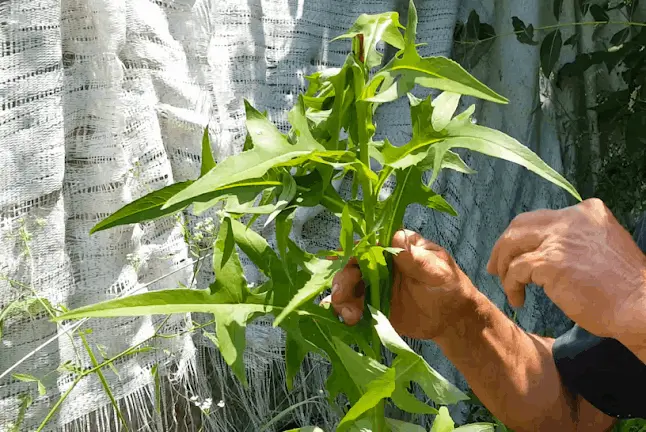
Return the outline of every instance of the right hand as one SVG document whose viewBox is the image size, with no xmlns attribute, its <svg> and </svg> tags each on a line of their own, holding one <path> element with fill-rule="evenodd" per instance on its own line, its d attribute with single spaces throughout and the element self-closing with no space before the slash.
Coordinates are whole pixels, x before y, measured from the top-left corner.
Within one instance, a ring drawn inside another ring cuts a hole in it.
<svg viewBox="0 0 646 432">
<path fill-rule="evenodd" d="M 418 339 L 432 339 L 440 335 L 451 321 L 450 316 L 456 314 L 466 305 L 471 306 L 469 301 L 477 290 L 448 253 L 442 248 L 412 231 L 402 230 L 396 233 L 392 241 L 392 247 L 404 249 L 393 257 L 394 267 L 394 277 L 389 319 L 395 329 L 399 334 Z M 336 314 L 342 317 L 347 325 L 355 325 L 362 317 L 364 306 L 364 288 L 361 272 L 354 259 L 346 267 L 335 276 L 331 296 L 324 300 L 331 303 Z"/>
</svg>

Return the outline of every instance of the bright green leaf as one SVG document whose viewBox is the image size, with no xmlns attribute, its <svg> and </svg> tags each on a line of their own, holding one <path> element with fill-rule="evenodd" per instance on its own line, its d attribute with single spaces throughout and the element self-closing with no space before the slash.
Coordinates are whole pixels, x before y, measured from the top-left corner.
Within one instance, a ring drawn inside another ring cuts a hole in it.
<svg viewBox="0 0 646 432">
<path fill-rule="evenodd" d="M 308 266 L 308 270 L 313 274 L 297 292 L 291 300 L 274 321 L 274 327 L 280 325 L 281 321 L 287 317 L 291 313 L 305 303 L 311 300 L 325 290 L 330 288 L 334 275 L 345 266 L 345 261 L 341 260 L 334 261 L 328 260 L 313 259 Z"/>
<path fill-rule="evenodd" d="M 362 55 L 368 68 L 378 66 L 381 62 L 382 56 L 376 49 L 377 43 L 382 40 L 399 49 L 404 49 L 404 40 L 400 31 L 401 26 L 397 12 L 387 12 L 382 14 L 370 15 L 364 14 L 360 15 L 351 28 L 346 33 L 335 38 L 332 41 L 344 38 L 354 38 L 361 34 L 363 41 L 363 50 Z"/>
<path fill-rule="evenodd" d="M 354 238 L 353 227 L 348 204 L 345 204 L 342 212 L 341 219 L 340 243 L 341 249 L 344 253 L 344 256 L 348 259 L 350 258 L 354 245 Z"/>
<path fill-rule="evenodd" d="M 427 432 L 424 428 L 418 425 L 411 423 L 406 422 L 389 418 L 385 420 L 390 427 L 392 432 Z"/>
<path fill-rule="evenodd" d="M 418 168 L 414 166 L 407 169 L 395 171 L 396 177 L 396 185 L 391 195 L 384 201 L 381 219 L 385 220 L 380 240 L 383 244 L 389 244 L 395 232 L 401 228 L 406 209 L 411 204 L 417 203 L 426 207 L 447 213 L 456 217 L 457 213 L 453 208 L 442 196 L 437 194 L 422 182 L 422 171 Z"/>
<path fill-rule="evenodd" d="M 443 405 L 439 410 L 439 414 L 435 418 L 430 432 L 451 432 L 454 430 L 455 424 L 450 415 L 447 408 Z"/>
<path fill-rule="evenodd" d="M 325 147 L 308 142 L 299 142 L 292 146 L 271 122 L 264 116 L 245 101 L 247 120 L 247 127 L 254 145 L 252 149 L 227 158 L 210 171 L 204 176 L 175 195 L 164 205 L 163 209 L 194 198 L 227 185 L 263 176 L 271 168 L 287 162 L 296 157 L 306 155 L 314 151 L 325 151 Z"/>
<path fill-rule="evenodd" d="M 395 369 L 388 368 L 380 377 L 374 379 L 367 385 L 365 393 L 361 397 L 350 409 L 343 418 L 338 425 L 337 430 L 340 431 L 346 430 L 350 423 L 357 419 L 363 414 L 377 405 L 381 400 L 390 396 L 395 388 Z"/>
<path fill-rule="evenodd" d="M 202 142 L 202 159 L 200 177 L 202 177 L 209 171 L 215 167 L 216 165 L 215 161 L 211 152 L 211 149 L 209 137 L 208 126 L 204 131 Z"/>
<path fill-rule="evenodd" d="M 193 180 L 170 185 L 154 192 L 148 194 L 126 205 L 111 215 L 95 225 L 90 231 L 90 234 L 103 230 L 117 226 L 138 223 L 157 219 L 180 211 L 187 207 L 190 203 L 189 201 L 181 202 L 163 209 L 162 208 L 171 197 L 180 192 L 192 184 Z"/>
<path fill-rule="evenodd" d="M 533 152 L 513 138 L 499 131 L 471 123 L 471 115 L 475 107 L 471 108 L 454 118 L 446 128 L 447 137 L 443 141 L 433 144 L 434 152 L 433 175 L 430 184 L 437 178 L 446 150 L 453 148 L 464 148 L 498 158 L 510 161 L 520 165 L 567 191 L 580 201 L 580 196 L 573 186 L 562 176 L 548 165 Z"/>
<path fill-rule="evenodd" d="M 417 382 L 430 399 L 437 403 L 448 404 L 456 403 L 462 400 L 468 400 L 468 397 L 429 366 L 427 362 L 407 345 L 396 332 L 388 320 L 381 312 L 369 306 L 370 312 L 376 323 L 375 328 L 383 345 L 397 356 L 392 366 L 396 371 L 398 380 Z"/>
<path fill-rule="evenodd" d="M 438 132 L 442 131 L 450 122 L 458 106 L 460 98 L 459 94 L 447 92 L 443 92 L 436 98 L 432 102 L 432 106 L 433 108 L 431 118 L 431 123 L 434 130 Z"/>
</svg>

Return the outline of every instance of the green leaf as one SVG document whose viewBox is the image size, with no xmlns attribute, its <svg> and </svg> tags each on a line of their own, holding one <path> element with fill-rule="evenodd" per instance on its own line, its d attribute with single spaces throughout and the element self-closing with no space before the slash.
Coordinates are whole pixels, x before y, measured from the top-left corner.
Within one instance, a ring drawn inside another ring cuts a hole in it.
<svg viewBox="0 0 646 432">
<path fill-rule="evenodd" d="M 544 75 L 545 75 L 548 79 L 552 71 L 560 56 L 562 45 L 562 40 L 561 31 L 557 29 L 546 36 L 543 41 L 540 48 L 540 54 L 541 68 Z"/>
<path fill-rule="evenodd" d="M 534 29 L 532 24 L 526 26 L 524 22 L 516 16 L 512 16 L 512 24 L 518 41 L 524 44 L 533 45 L 538 45 L 538 42 L 534 40 Z"/>
<path fill-rule="evenodd" d="M 209 171 L 215 167 L 216 165 L 215 161 L 211 152 L 211 149 L 209 137 L 208 126 L 204 131 L 202 142 L 202 159 L 200 177 L 202 177 Z"/>
<path fill-rule="evenodd" d="M 227 185 L 263 176 L 271 168 L 287 162 L 299 156 L 303 156 L 316 151 L 324 152 L 325 148 L 320 145 L 305 141 L 299 141 L 296 145 L 291 145 L 272 123 L 245 100 L 245 106 L 247 118 L 247 127 L 254 145 L 252 149 L 227 158 L 210 171 L 203 177 L 191 184 L 168 200 L 162 209 L 167 208 L 182 202 L 193 199 L 199 196 Z"/>
<path fill-rule="evenodd" d="M 418 425 L 411 423 L 405 422 L 398 420 L 387 418 L 386 421 L 392 432 L 427 432 L 424 428 Z"/>
<path fill-rule="evenodd" d="M 275 306 L 263 304 L 264 299 L 259 296 L 250 296 L 247 304 L 240 304 L 229 302 L 219 302 L 222 296 L 213 294 L 207 289 L 194 290 L 190 289 L 169 289 L 144 293 L 106 301 L 71 310 L 52 319 L 56 322 L 74 319 L 98 317 L 140 316 L 158 314 L 170 314 L 198 312 L 209 313 L 216 315 L 228 315 L 243 316 L 256 313 L 263 314 L 270 313 Z"/>
<path fill-rule="evenodd" d="M 277 187 L 281 186 L 281 182 L 270 176 L 265 176 L 265 178 L 252 179 L 230 185 L 224 186 L 213 192 L 197 197 L 193 203 L 192 214 L 198 216 L 214 206 L 221 201 L 226 200 L 228 206 L 232 209 L 238 206 L 243 206 L 245 202 L 251 209 L 258 195 L 265 191 L 272 190 Z"/>
<path fill-rule="evenodd" d="M 264 225 L 265 227 L 271 223 L 290 203 L 295 197 L 297 193 L 297 186 L 295 181 L 293 177 L 287 172 L 283 177 L 283 183 L 281 192 L 277 199 L 274 211 L 269 215 Z"/>
<path fill-rule="evenodd" d="M 397 371 L 397 379 L 401 381 L 414 381 L 418 383 L 427 396 L 437 403 L 444 404 L 456 403 L 462 400 L 468 400 L 468 397 L 429 366 L 423 358 L 416 353 L 401 339 L 388 320 L 381 312 L 369 306 L 370 313 L 375 322 L 374 326 L 383 345 L 397 356 L 392 366 Z"/>
<path fill-rule="evenodd" d="M 465 148 L 491 156 L 510 161 L 520 165 L 567 191 L 580 201 L 582 199 L 574 187 L 562 176 L 548 165 L 529 149 L 511 137 L 499 131 L 471 123 L 471 115 L 476 108 L 472 107 L 453 119 L 446 129 L 447 136 L 444 140 L 433 145 L 434 151 L 433 175 L 430 184 L 436 179 L 444 157 L 445 151 L 452 148 Z"/>
<path fill-rule="evenodd" d="M 285 354 L 286 380 L 287 389 L 291 392 L 293 389 L 293 380 L 300 370 L 301 365 L 308 351 L 298 339 L 293 336 L 293 331 L 286 331 Z"/>
<path fill-rule="evenodd" d="M 609 21 L 609 17 L 607 13 L 600 5 L 596 4 L 592 4 L 589 10 L 595 21 L 604 22 L 605 22 Z"/>
<path fill-rule="evenodd" d="M 354 246 L 354 237 L 352 221 L 349 209 L 349 205 L 346 203 L 343 209 L 341 217 L 340 244 L 342 250 L 346 259 L 350 259 Z"/>
<path fill-rule="evenodd" d="M 449 92 L 467 95 L 498 103 L 508 103 L 508 100 L 487 87 L 470 74 L 456 62 L 444 57 L 430 57 L 422 58 L 415 52 L 407 50 L 402 57 L 397 57 L 377 75 L 392 75 L 393 78 L 403 76 L 407 79 L 412 80 L 417 84 L 429 88 L 433 88 Z"/>
<path fill-rule="evenodd" d="M 308 269 L 311 273 L 311 276 L 297 292 L 291 300 L 274 321 L 273 326 L 276 327 L 291 313 L 304 304 L 331 287 L 331 283 L 334 276 L 338 271 L 342 269 L 345 264 L 345 260 L 330 261 L 313 258 L 308 265 Z"/>
<path fill-rule="evenodd" d="M 284 211 L 277 216 L 276 221 L 275 229 L 276 243 L 284 271 L 290 282 L 293 283 L 290 273 L 290 262 L 288 259 L 288 254 L 289 234 L 292 228 L 294 216 L 294 209 L 290 210 Z"/>
<path fill-rule="evenodd" d="M 90 234 L 113 227 L 122 225 L 138 223 L 157 219 L 180 211 L 187 207 L 190 203 L 189 201 L 181 202 L 163 209 L 162 208 L 171 197 L 185 189 L 193 183 L 193 180 L 184 182 L 172 184 L 154 192 L 148 194 L 126 205 L 111 215 L 95 225 L 90 231 Z"/>
<path fill-rule="evenodd" d="M 578 44 L 578 36 L 576 32 L 567 38 L 563 45 L 566 46 L 574 46 Z"/>
<path fill-rule="evenodd" d="M 554 0 L 553 5 L 553 13 L 557 22 L 559 19 L 562 11 L 563 5 L 563 0 Z"/>
<path fill-rule="evenodd" d="M 283 267 L 278 256 L 263 237 L 237 220 L 231 219 L 231 226 L 235 242 L 238 246 L 257 267 L 262 273 L 271 278 L 277 272 L 276 277 L 280 277 Z"/>
<path fill-rule="evenodd" d="M 394 190 L 390 196 L 384 201 L 383 211 L 384 227 L 382 230 L 380 241 L 385 244 L 388 244 L 397 230 L 401 228 L 406 209 L 411 204 L 415 203 L 456 216 L 457 212 L 442 197 L 434 192 L 422 182 L 422 171 L 417 167 L 414 166 L 404 170 L 398 170 L 395 172 L 396 178 L 396 185 Z"/>
<path fill-rule="evenodd" d="M 213 250 L 213 270 L 215 274 L 215 280 L 210 287 L 212 293 L 221 292 L 228 292 L 228 297 L 233 301 L 240 303 L 244 301 L 249 293 L 247 288 L 248 284 L 238 255 L 233 245 L 234 239 L 231 225 L 232 223 L 230 218 L 225 218 L 221 223 Z"/>
<path fill-rule="evenodd" d="M 610 42 L 611 46 L 619 46 L 626 42 L 630 37 L 630 29 L 631 28 L 627 27 L 617 32 L 611 37 Z"/>
<path fill-rule="evenodd" d="M 395 370 L 390 368 L 379 377 L 370 382 L 366 388 L 366 391 L 356 403 L 354 403 L 350 409 L 342 419 L 338 425 L 337 430 L 340 432 L 347 429 L 350 423 L 357 419 L 363 414 L 374 407 L 383 399 L 391 395 L 395 388 Z"/>
<path fill-rule="evenodd" d="M 388 12 L 380 14 L 370 15 L 364 14 L 360 15 L 348 32 L 333 39 L 335 41 L 344 38 L 354 38 L 360 34 L 363 39 L 363 50 L 362 57 L 366 59 L 365 63 L 368 68 L 372 68 L 381 64 L 382 56 L 376 49 L 377 44 L 381 39 L 398 49 L 404 49 L 404 40 L 399 29 L 402 27 L 399 21 L 399 16 L 397 12 Z"/>
<path fill-rule="evenodd" d="M 455 424 L 450 415 L 447 408 L 443 406 L 439 410 L 439 414 L 435 418 L 430 432 L 451 432 L 454 430 Z"/>
<path fill-rule="evenodd" d="M 495 429 L 495 424 L 482 422 L 474 423 L 458 427 L 453 431 L 460 432 L 495 432 L 496 428 Z M 506 428 L 498 431 L 501 432 L 508 430 Z"/>
<path fill-rule="evenodd" d="M 433 111 L 432 109 L 431 122 L 432 126 L 435 131 L 442 131 L 450 122 L 458 106 L 460 98 L 459 94 L 447 92 L 442 92 L 437 98 L 432 101 Z"/>
<path fill-rule="evenodd" d="M 41 380 L 31 375 L 25 374 L 15 373 L 17 374 L 12 374 L 12 377 L 20 381 L 27 382 L 33 382 L 37 383 L 37 385 L 38 391 L 40 396 L 44 396 L 46 393 L 46 389 L 44 385 L 41 381 Z"/>
</svg>

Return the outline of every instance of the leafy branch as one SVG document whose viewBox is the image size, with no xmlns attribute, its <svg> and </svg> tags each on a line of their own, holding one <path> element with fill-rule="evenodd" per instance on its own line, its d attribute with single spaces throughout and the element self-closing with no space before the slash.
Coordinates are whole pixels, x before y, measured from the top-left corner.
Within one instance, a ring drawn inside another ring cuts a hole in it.
<svg viewBox="0 0 646 432">
<path fill-rule="evenodd" d="M 350 30 L 336 39 L 351 39 L 352 49 L 342 67 L 318 72 L 308 77 L 309 87 L 289 112 L 290 131 L 282 133 L 259 111 L 245 100 L 247 135 L 244 151 L 216 164 L 212 157 L 207 129 L 202 140 L 202 165 L 198 179 L 167 186 L 123 207 L 93 227 L 92 232 L 167 216 L 191 208 L 195 215 L 216 207 L 220 225 L 213 243 L 214 282 L 205 289 L 166 289 L 107 301 L 73 310 L 58 316 L 56 320 L 197 312 L 212 314 L 217 332 L 210 337 L 242 385 L 248 385 L 243 359 L 246 326 L 260 316 L 274 316 L 273 325 L 286 331 L 286 384 L 289 390 L 305 356 L 312 351 L 328 358 L 333 368 L 326 385 L 329 404 L 335 404 L 338 395 L 345 395 L 351 405 L 337 427 L 338 431 L 363 430 L 385 431 L 416 427 L 384 417 L 386 402 L 408 412 L 439 415 L 433 431 L 455 430 L 446 409 L 439 410 L 416 398 L 408 389 L 414 381 L 435 404 L 445 405 L 468 399 L 462 392 L 433 369 L 398 336 L 387 318 L 390 304 L 392 255 L 400 252 L 389 247 L 394 232 L 402 226 L 407 206 L 417 203 L 455 216 L 455 209 L 431 188 L 442 169 L 474 173 L 453 149 L 467 149 L 517 163 L 581 199 L 574 187 L 530 150 L 504 133 L 472 123 L 473 106 L 455 116 L 462 94 L 497 103 L 508 103 L 506 99 L 477 80 L 456 62 L 443 57 L 421 57 L 416 44 L 417 12 L 411 1 L 405 27 L 396 12 L 360 16 Z M 341 323 L 329 308 L 313 302 L 330 288 L 334 277 L 352 258 L 358 262 L 367 286 L 366 314 L 359 324 L 351 328 Z M 340 219 L 339 251 L 323 250 L 314 254 L 304 251 L 289 237 L 296 208 L 321 206 Z M 388 140 L 374 141 L 376 128 L 373 115 L 380 105 L 402 97 L 408 97 L 413 128 L 410 141 L 397 147 Z M 265 277 L 265 282 L 254 288 L 247 282 L 238 253 L 243 252 Z M 276 251 L 251 226 L 258 221 L 275 228 Z M 343 197 L 332 187 L 332 180 L 346 178 L 354 183 L 352 197 Z M 443 91 L 435 98 L 417 99 L 411 92 L 419 86 Z M 382 41 L 398 51 L 385 65 L 378 47 Z M 390 196 L 380 199 L 383 186 L 393 176 L 396 184 Z M 391 365 L 383 364 L 384 348 L 396 356 Z M 423 183 L 423 173 L 432 171 L 431 181 Z M 492 425 L 480 425 L 489 431 Z"/>
</svg>

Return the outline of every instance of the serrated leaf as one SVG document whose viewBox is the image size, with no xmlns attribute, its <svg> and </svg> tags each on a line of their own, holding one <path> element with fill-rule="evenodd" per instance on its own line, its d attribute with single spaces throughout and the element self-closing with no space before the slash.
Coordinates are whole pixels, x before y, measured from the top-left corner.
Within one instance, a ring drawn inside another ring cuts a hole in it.
<svg viewBox="0 0 646 432">
<path fill-rule="evenodd" d="M 393 79 L 403 76 L 421 86 L 475 97 L 493 102 L 507 104 L 508 100 L 487 87 L 470 74 L 456 62 L 444 57 L 430 57 L 422 58 L 415 52 L 407 50 L 402 57 L 397 57 L 378 74 L 381 75 L 393 75 Z"/>
<path fill-rule="evenodd" d="M 533 45 L 538 45 L 538 41 L 534 41 L 534 29 L 531 23 L 528 27 L 518 16 L 512 16 L 512 23 L 515 33 L 516 37 L 518 41 L 524 44 Z"/>
<path fill-rule="evenodd" d="M 293 391 L 293 380 L 300 370 L 301 365 L 308 351 L 300 342 L 300 341 L 293 336 L 293 331 L 286 332 L 285 351 L 286 384 L 289 391 Z"/>
<path fill-rule="evenodd" d="M 380 239 L 381 243 L 389 242 L 397 230 L 401 228 L 406 209 L 411 204 L 415 203 L 456 216 L 456 211 L 439 195 L 434 192 L 422 182 L 422 171 L 417 167 L 413 166 L 404 170 L 398 170 L 395 172 L 396 178 L 396 185 L 391 195 L 386 199 L 382 210 L 384 222 Z"/>
<path fill-rule="evenodd" d="M 574 187 L 561 175 L 549 166 L 532 151 L 508 135 L 496 130 L 473 124 L 470 117 L 476 107 L 472 107 L 459 115 L 455 117 L 446 128 L 447 137 L 442 141 L 434 144 L 434 166 L 432 178 L 430 184 L 436 179 L 443 160 L 445 150 L 453 148 L 465 148 L 494 157 L 506 160 L 521 165 L 554 184 L 564 189 L 580 201 L 582 199 Z"/>
<path fill-rule="evenodd" d="M 381 312 L 369 306 L 370 313 L 375 322 L 374 326 L 383 345 L 397 356 L 392 366 L 397 372 L 398 380 L 417 382 L 428 397 L 437 403 L 444 404 L 452 404 L 464 400 L 468 400 L 468 397 L 429 366 L 427 362 L 407 345 L 396 332 L 388 320 Z"/>
<path fill-rule="evenodd" d="M 348 426 L 366 412 L 375 407 L 381 400 L 390 396 L 395 388 L 395 370 L 388 368 L 380 377 L 376 378 L 367 385 L 365 393 L 361 397 L 348 411 L 338 424 L 337 429 L 340 432 L 348 429 Z"/>
<path fill-rule="evenodd" d="M 190 205 L 190 201 L 181 202 L 163 209 L 162 208 L 170 198 L 185 189 L 193 183 L 193 181 L 187 181 L 170 185 L 154 192 L 148 194 L 126 205 L 98 223 L 90 230 L 90 234 L 103 230 L 117 226 L 130 224 L 153 220 L 178 212 Z"/>
<path fill-rule="evenodd" d="M 328 260 L 322 260 L 314 258 L 308 265 L 308 269 L 311 273 L 311 277 L 305 283 L 296 293 L 291 300 L 275 319 L 273 325 L 275 327 L 279 326 L 282 321 L 291 313 L 304 304 L 331 287 L 332 279 L 337 272 L 342 269 L 345 264 L 345 260 L 332 261 Z"/>
<path fill-rule="evenodd" d="M 41 381 L 41 380 L 31 375 L 27 374 L 14 373 L 16 374 L 12 374 L 12 377 L 20 381 L 27 382 L 33 382 L 37 383 L 37 385 L 38 391 L 40 396 L 44 396 L 46 393 L 46 389 L 44 385 Z"/>
<path fill-rule="evenodd" d="M 193 202 L 192 213 L 197 216 L 201 215 L 207 210 L 211 208 L 225 199 L 227 203 L 232 209 L 236 204 L 254 202 L 257 196 L 265 191 L 281 186 L 281 182 L 272 178 L 267 177 L 265 178 L 253 179 L 240 182 L 220 188 L 214 192 L 206 194 L 196 198 Z M 253 207 L 250 203 L 249 208 Z"/>
<path fill-rule="evenodd" d="M 248 283 L 244 275 L 243 269 L 233 243 L 234 241 L 230 218 L 225 218 L 221 223 L 217 238 L 213 250 L 213 269 L 215 276 L 215 280 L 210 287 L 212 293 L 220 292 L 221 293 L 226 292 L 228 298 L 235 302 L 240 303 L 244 302 L 249 293 L 247 287 Z"/>
<path fill-rule="evenodd" d="M 207 172 L 214 168 L 216 165 L 215 161 L 211 152 L 211 149 L 209 137 L 208 127 L 205 128 L 202 140 L 201 158 L 202 160 L 201 164 L 200 177 L 204 176 Z"/>
<path fill-rule="evenodd" d="M 207 289 L 194 290 L 190 289 L 170 289 L 144 293 L 106 301 L 71 310 L 52 319 L 56 322 L 89 317 L 105 317 L 136 316 L 160 314 L 169 314 L 199 312 L 223 315 L 231 314 L 239 316 L 248 314 L 263 313 L 270 313 L 275 307 L 263 304 L 264 299 L 259 296 L 253 296 L 249 298 L 250 302 L 246 304 L 240 304 L 228 302 L 219 303 L 220 296 L 213 294 Z"/>
<path fill-rule="evenodd" d="M 444 406 L 440 407 L 438 415 L 435 418 L 430 432 L 451 432 L 454 430 L 455 424 L 450 415 L 447 408 Z"/>
<path fill-rule="evenodd" d="M 562 40 L 561 31 L 558 29 L 548 34 L 545 38 L 544 38 L 540 48 L 540 59 L 542 72 L 548 79 L 552 71 L 560 56 L 562 45 Z"/>
<path fill-rule="evenodd" d="M 245 109 L 247 117 L 247 127 L 254 145 L 252 149 L 227 158 L 202 177 L 169 199 L 162 209 L 176 205 L 227 185 L 264 176 L 269 169 L 285 163 L 299 156 L 303 156 L 316 151 L 325 152 L 325 148 L 319 144 L 301 140 L 292 146 L 275 126 L 245 100 Z"/>
</svg>

